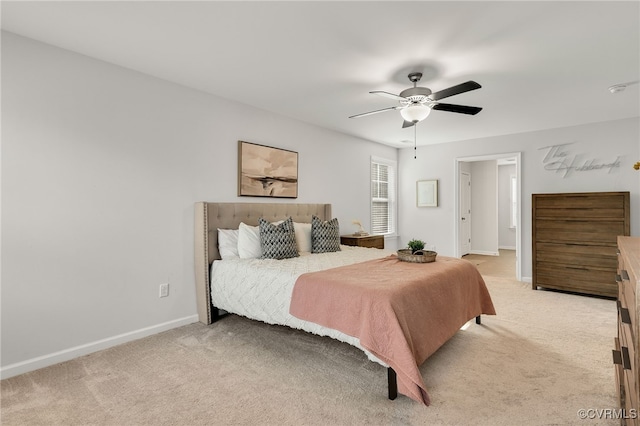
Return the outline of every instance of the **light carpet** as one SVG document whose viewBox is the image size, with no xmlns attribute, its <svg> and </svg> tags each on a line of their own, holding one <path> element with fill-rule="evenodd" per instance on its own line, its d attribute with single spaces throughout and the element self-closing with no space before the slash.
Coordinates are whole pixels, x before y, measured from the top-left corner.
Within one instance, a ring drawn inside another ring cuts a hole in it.
<svg viewBox="0 0 640 426">
<path fill-rule="evenodd" d="M 421 370 L 433 404 L 429 408 L 401 395 L 394 402 L 386 398 L 386 369 L 369 361 L 361 351 L 340 342 L 279 326 L 272 326 L 232 315 L 210 326 L 196 323 L 2 381 L 1 425 L 444 425 L 584 425 L 619 424 L 618 420 L 597 418 L 583 420 L 577 415 L 580 409 L 600 410 L 617 408 L 611 351 L 616 330 L 616 306 L 614 300 L 529 289 L 531 285 L 504 278 L 485 276 L 498 316 L 483 316 L 482 326 L 471 322 L 422 365 Z"/>
</svg>

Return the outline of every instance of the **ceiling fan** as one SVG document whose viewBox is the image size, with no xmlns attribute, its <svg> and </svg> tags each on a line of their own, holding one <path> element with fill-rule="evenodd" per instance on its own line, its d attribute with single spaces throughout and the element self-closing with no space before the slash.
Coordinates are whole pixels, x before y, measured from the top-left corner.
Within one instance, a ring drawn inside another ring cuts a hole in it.
<svg viewBox="0 0 640 426">
<path fill-rule="evenodd" d="M 414 72 L 407 75 L 409 79 L 414 85 L 414 86 L 403 91 L 398 95 L 383 91 L 371 91 L 370 93 L 386 97 L 398 101 L 399 105 L 378 110 L 350 116 L 349 118 L 357 118 L 386 111 L 399 110 L 404 120 L 403 128 L 410 127 L 423 120 L 429 115 L 432 109 L 465 114 L 474 115 L 480 112 L 483 108 L 477 107 L 443 103 L 437 102 L 441 99 L 481 88 L 481 85 L 474 81 L 468 81 L 437 92 L 433 92 L 429 89 L 424 87 L 416 87 L 422 76 L 422 72 Z"/>
</svg>

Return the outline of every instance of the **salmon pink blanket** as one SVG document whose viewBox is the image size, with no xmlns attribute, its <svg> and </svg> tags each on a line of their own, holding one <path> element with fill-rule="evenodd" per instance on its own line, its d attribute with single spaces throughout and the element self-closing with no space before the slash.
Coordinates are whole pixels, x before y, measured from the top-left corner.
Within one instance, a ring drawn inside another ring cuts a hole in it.
<svg viewBox="0 0 640 426">
<path fill-rule="evenodd" d="M 293 289 L 290 312 L 295 317 L 337 330 L 359 339 L 361 346 L 391 367 L 397 374 L 399 392 L 429 406 L 430 400 L 418 367 L 449 339 L 469 320 L 481 314 L 495 315 L 494 307 L 484 281 L 476 267 L 466 260 L 439 256 L 433 263 L 412 263 L 400 261 L 395 254 L 387 257 L 317 272 L 305 273 L 298 278 Z"/>
</svg>

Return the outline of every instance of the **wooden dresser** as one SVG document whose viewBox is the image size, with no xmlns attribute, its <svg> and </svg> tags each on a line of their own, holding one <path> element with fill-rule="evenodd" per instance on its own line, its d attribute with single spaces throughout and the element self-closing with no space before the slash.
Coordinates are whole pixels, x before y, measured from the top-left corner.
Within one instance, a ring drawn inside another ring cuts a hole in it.
<svg viewBox="0 0 640 426">
<path fill-rule="evenodd" d="M 362 236 L 348 235 L 344 235 L 340 237 L 340 243 L 346 245 L 364 247 L 369 247 L 373 248 L 384 249 L 384 235 L 372 235 Z"/>
<path fill-rule="evenodd" d="M 616 372 L 616 388 L 620 402 L 620 408 L 625 409 L 622 413 L 622 424 L 631 425 L 639 425 L 640 391 L 640 353 L 638 349 L 639 339 L 640 310 L 638 306 L 640 299 L 638 293 L 640 289 L 640 238 L 619 236 L 618 241 L 618 271 L 616 278 L 618 285 L 618 336 L 614 340 L 615 347 L 613 355 Z"/>
<path fill-rule="evenodd" d="M 611 297 L 617 297 L 618 287 L 611 277 L 615 276 L 618 264 L 616 249 L 618 235 L 628 236 L 630 232 L 629 192 L 590 192 L 578 193 L 532 194 L 532 246 L 533 272 L 532 289 L 539 287 Z"/>
</svg>

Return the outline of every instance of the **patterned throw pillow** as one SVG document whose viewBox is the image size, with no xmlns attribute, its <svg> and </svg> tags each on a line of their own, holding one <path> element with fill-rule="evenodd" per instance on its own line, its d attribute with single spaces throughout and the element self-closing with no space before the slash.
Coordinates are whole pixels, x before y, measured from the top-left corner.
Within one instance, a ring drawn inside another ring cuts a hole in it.
<svg viewBox="0 0 640 426">
<path fill-rule="evenodd" d="M 339 224 L 337 218 L 324 222 L 315 216 L 312 216 L 312 230 L 311 234 L 312 240 L 312 253 L 320 253 L 341 251 L 340 246 Z"/>
<path fill-rule="evenodd" d="M 297 257 L 299 256 L 296 243 L 294 227 L 291 216 L 288 219 L 277 225 L 271 223 L 263 218 L 259 218 L 260 243 L 262 250 L 262 259 L 283 259 Z"/>
</svg>

